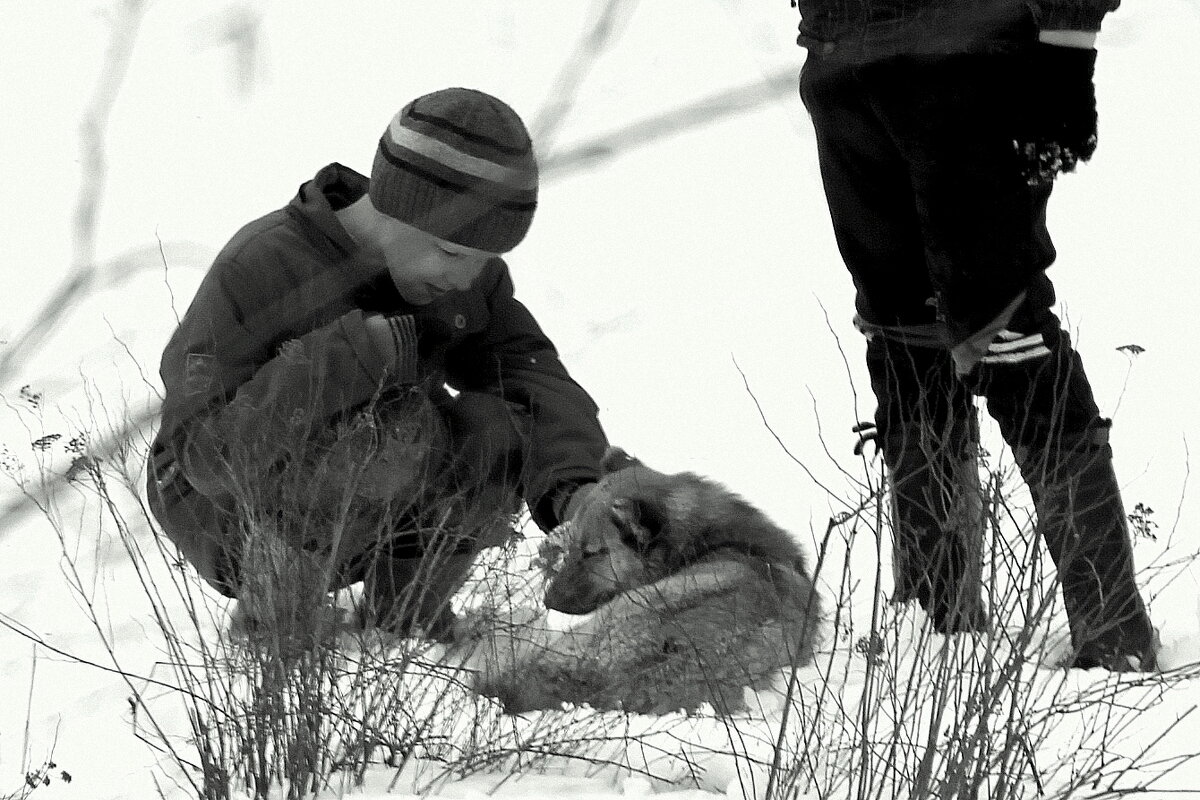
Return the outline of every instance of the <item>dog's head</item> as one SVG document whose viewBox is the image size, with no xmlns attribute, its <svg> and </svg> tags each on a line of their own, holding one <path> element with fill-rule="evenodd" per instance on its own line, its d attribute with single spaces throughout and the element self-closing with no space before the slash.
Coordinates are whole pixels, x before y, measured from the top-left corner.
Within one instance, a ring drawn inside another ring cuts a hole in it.
<svg viewBox="0 0 1200 800">
<path fill-rule="evenodd" d="M 663 536 L 668 527 L 672 494 L 678 488 L 672 476 L 653 470 L 618 448 L 610 448 L 602 461 L 602 479 L 586 490 L 587 494 L 575 508 L 570 519 L 542 545 L 540 554 L 548 576 L 545 603 L 548 608 L 572 614 L 588 613 L 622 592 L 653 582 L 668 573 L 669 548 Z"/>
</svg>

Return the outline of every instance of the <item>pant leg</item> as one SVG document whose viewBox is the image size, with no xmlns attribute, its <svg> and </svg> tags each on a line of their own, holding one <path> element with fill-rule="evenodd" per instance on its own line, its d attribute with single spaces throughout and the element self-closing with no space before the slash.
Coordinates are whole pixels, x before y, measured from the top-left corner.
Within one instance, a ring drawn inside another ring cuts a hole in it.
<svg viewBox="0 0 1200 800">
<path fill-rule="evenodd" d="M 528 440 L 528 421 L 500 398 L 489 394 L 465 392 L 442 404 L 447 425 L 450 453 L 435 492 L 425 497 L 416 540 L 402 535 L 383 548 L 365 576 L 370 614 L 376 623 L 405 634 L 418 627 L 434 638 L 449 638 L 454 617 L 449 602 L 465 582 L 480 550 L 506 543 L 513 534 L 513 517 L 519 507 L 522 469 Z"/>
<path fill-rule="evenodd" d="M 281 544 L 314 557 L 331 582 L 326 589 L 332 590 L 360 579 L 365 565 L 375 550 L 402 529 L 412 527 L 411 508 L 421 498 L 449 493 L 435 487 L 446 483 L 450 449 L 446 420 L 424 392 L 407 389 L 386 393 L 371 404 L 303 437 L 295 437 L 288 444 L 288 456 L 269 470 L 257 470 L 253 476 L 237 473 L 230 464 L 225 467 L 227 478 L 200 489 L 189 481 L 190 449 L 186 441 L 171 449 L 156 444 L 149 461 L 148 501 L 163 530 L 206 580 L 227 595 L 235 597 L 244 577 L 243 558 L 247 537 L 279 538 Z M 237 487 L 236 495 L 223 490 L 224 485 Z M 177 460 L 170 455 L 176 450 L 183 455 Z"/>
<path fill-rule="evenodd" d="M 506 532 L 512 515 L 519 510 L 522 475 L 528 443 L 529 421 L 525 413 L 516 410 L 500 397 L 481 392 L 463 392 L 453 397 L 446 393 L 434 400 L 445 431 L 435 473 L 427 490 L 417 502 L 414 514 L 420 527 L 466 540 L 490 537 L 488 529 L 494 520 L 503 518 Z M 458 549 L 472 549 L 470 543 L 461 545 Z"/>
<path fill-rule="evenodd" d="M 415 388 L 385 393 L 376 402 L 335 426 L 311 446 L 295 480 L 300 496 L 294 503 L 304 510 L 303 518 L 319 522 L 302 526 L 311 535 L 301 546 L 333 560 L 338 587 L 361 580 L 373 559 L 395 547 L 419 547 L 420 531 L 429 526 L 423 517 L 436 499 L 452 493 L 448 471 L 452 451 L 447 423 L 442 410 L 427 391 Z"/>
<path fill-rule="evenodd" d="M 1054 260 L 1055 251 L 1046 226 L 1046 210 L 1052 184 L 1031 186 L 1022 175 L 1013 133 L 1022 100 L 1006 55 L 998 54 L 960 54 L 947 56 L 899 57 L 863 67 L 862 82 L 870 103 L 905 164 L 910 196 L 918 220 L 924 265 L 939 320 L 946 326 L 949 346 L 954 348 L 989 326 L 1023 293 L 1049 291 L 1049 284 L 1036 282 Z M 1053 295 L 1033 298 L 1035 304 L 1053 304 Z"/>
<path fill-rule="evenodd" d="M 982 524 L 976 463 L 977 428 L 972 397 L 956 378 L 948 352 L 876 332 L 867 343 L 867 365 L 877 402 L 876 427 L 891 481 L 895 601 L 918 599 L 943 630 L 981 628 L 985 615 L 979 595 Z M 933 326 L 937 321 L 921 216 L 914 196 L 910 166 L 873 98 L 871 85 L 862 68 L 829 62 L 812 52 L 801 76 L 801 93 L 813 120 L 824 187 L 839 248 L 856 285 L 858 314 L 874 326 Z"/>
<path fill-rule="evenodd" d="M 872 103 L 868 87 L 861 78 L 862 68 L 832 62 L 811 51 L 801 73 L 800 92 L 813 124 L 822 179 L 836 242 L 856 287 L 856 312 L 869 324 L 907 327 L 935 322 L 935 311 L 930 302 L 934 294 L 926 264 L 921 222 L 914 200 L 907 163 Z"/>
<path fill-rule="evenodd" d="M 152 447 L 147 466 L 147 483 L 146 487 L 148 506 L 161 531 L 179 550 L 182 557 L 196 568 L 200 575 L 211 585 L 226 596 L 236 597 L 236 553 L 240 539 L 231 497 L 221 496 L 214 498 L 202 494 L 189 484 L 170 459 L 162 460 L 162 448 Z"/>
<path fill-rule="evenodd" d="M 1132 555 L 1107 443 L 1096 443 L 1104 429 L 1080 358 L 1050 308 L 1056 298 L 1046 271 L 1056 255 L 1045 224 L 1052 184 L 1031 185 L 1024 179 L 1010 129 L 1021 97 L 1002 56 L 964 55 L 907 59 L 873 67 L 866 77 L 874 104 L 910 167 L 939 319 L 946 325 L 957 368 L 986 399 L 1035 497 L 1040 532 L 1059 568 L 1076 647 L 1130 654 L 1147 661 L 1151 654 L 1152 632 L 1133 579 Z"/>
<path fill-rule="evenodd" d="M 1020 308 L 1009 326 L 1013 335 L 1007 340 L 1022 346 L 985 357 L 971 377 L 987 400 L 989 413 L 996 419 L 1035 502 L 1039 532 L 1056 566 L 1071 629 L 1076 665 L 1125 669 L 1125 658 L 1135 657 L 1144 670 L 1155 664 L 1154 632 L 1136 584 L 1134 560 L 1125 511 L 1113 466 L 1108 434 L 1111 423 L 1100 416 L 1082 361 L 1049 308 L 1027 304 Z"/>
</svg>

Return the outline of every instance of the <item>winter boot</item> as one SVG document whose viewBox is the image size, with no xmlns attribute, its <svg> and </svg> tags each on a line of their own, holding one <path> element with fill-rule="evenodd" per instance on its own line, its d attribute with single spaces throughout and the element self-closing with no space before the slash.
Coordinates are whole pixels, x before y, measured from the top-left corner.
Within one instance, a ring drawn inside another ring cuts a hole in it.
<svg viewBox="0 0 1200 800">
<path fill-rule="evenodd" d="M 449 455 L 429 492 L 408 510 L 409 519 L 395 528 L 404 531 L 380 548 L 364 579 L 367 607 L 364 621 L 406 636 L 420 630 L 428 637 L 447 642 L 454 638 L 455 618 L 449 602 L 465 582 L 480 550 L 502 544 L 516 536 L 511 525 L 521 502 L 518 492 L 529 421 L 527 415 L 500 397 L 480 392 L 464 392 L 451 399 L 448 394 L 439 401 L 449 436 Z"/>
<path fill-rule="evenodd" d="M 443 506 L 442 525 L 399 534 L 377 550 L 364 575 L 365 605 L 362 623 L 403 635 L 423 634 L 428 638 L 446 643 L 454 641 L 456 620 L 450 601 L 467 580 L 476 558 L 483 549 L 501 545 L 517 536 L 512 527 L 512 495 L 506 494 L 507 504 L 503 504 L 486 490 L 472 496 L 466 509 L 459 501 Z M 491 500 L 494 505 L 482 506 L 480 500 Z"/>
<path fill-rule="evenodd" d="M 1156 670 L 1156 636 L 1136 584 L 1132 547 L 1108 441 L 1110 421 L 1089 430 L 1082 443 L 1056 454 L 1035 454 L 1018 447 L 1017 461 L 1033 497 L 1038 517 L 1038 529 L 1056 565 L 1069 622 L 1074 655 L 1070 666 L 1084 668 L 1100 667 L 1119 672 Z"/>
<path fill-rule="evenodd" d="M 408 558 L 386 556 L 380 557 L 364 581 L 365 593 L 364 624 L 404 636 L 423 636 L 434 641 L 452 643 L 455 639 L 456 616 L 451 607 L 451 599 L 466 580 L 474 561 L 474 553 L 431 553 L 424 557 Z"/>
<path fill-rule="evenodd" d="M 955 423 L 945 436 L 937 436 L 926 426 L 906 426 L 890 433 L 884 443 L 884 455 L 889 467 L 893 537 L 894 602 L 904 603 L 915 598 L 928 613 L 936 629 L 943 633 L 983 631 L 988 628 L 988 614 L 981 593 L 983 515 L 977 463 L 978 429 L 974 416 Z"/>
</svg>

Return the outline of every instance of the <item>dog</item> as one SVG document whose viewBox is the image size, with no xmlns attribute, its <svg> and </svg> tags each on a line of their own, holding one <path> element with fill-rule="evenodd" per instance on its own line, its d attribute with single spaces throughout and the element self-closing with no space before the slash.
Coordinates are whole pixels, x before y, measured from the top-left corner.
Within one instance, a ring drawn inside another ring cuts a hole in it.
<svg viewBox="0 0 1200 800">
<path fill-rule="evenodd" d="M 764 688 L 786 667 L 811 662 L 821 609 L 803 554 L 795 540 L 752 505 L 719 484 L 692 473 L 664 474 L 648 467 L 619 448 L 610 448 L 603 458 L 601 480 L 588 489 L 568 520 L 542 544 L 539 555 L 545 580 L 544 602 L 547 609 L 584 617 L 566 630 L 551 630 L 542 619 L 522 622 L 501 630 L 476 650 L 472 660 L 475 691 L 498 698 L 508 713 L 560 707 L 564 703 L 653 714 L 710 706 L 720 715 L 745 708 L 745 688 Z"/>
</svg>

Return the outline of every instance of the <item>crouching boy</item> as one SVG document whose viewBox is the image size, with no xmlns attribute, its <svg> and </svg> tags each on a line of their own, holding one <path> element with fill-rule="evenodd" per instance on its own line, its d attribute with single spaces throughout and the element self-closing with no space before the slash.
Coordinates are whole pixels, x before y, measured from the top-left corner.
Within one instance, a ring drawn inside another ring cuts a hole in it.
<svg viewBox="0 0 1200 800">
<path fill-rule="evenodd" d="M 217 256 L 164 353 L 160 373 L 166 391 L 159 430 L 149 455 L 148 500 L 163 532 L 205 579 L 225 595 L 263 604 L 263 553 L 282 548 L 302 568 L 273 590 L 325 593 L 362 580 L 373 621 L 404 634 L 418 628 L 433 637 L 448 637 L 453 619 L 446 602 L 462 584 L 478 550 L 505 542 L 522 499 L 543 530 L 557 525 L 577 487 L 595 481 L 605 442 L 592 398 L 571 378 L 530 312 L 514 296 L 508 268 L 500 256 L 523 240 L 536 207 L 538 173 L 528 133 L 513 109 L 482 91 L 452 88 L 419 97 L 395 115 L 380 140 L 369 179 L 337 163 L 322 168 L 288 205 L 244 226 Z"/>
</svg>

